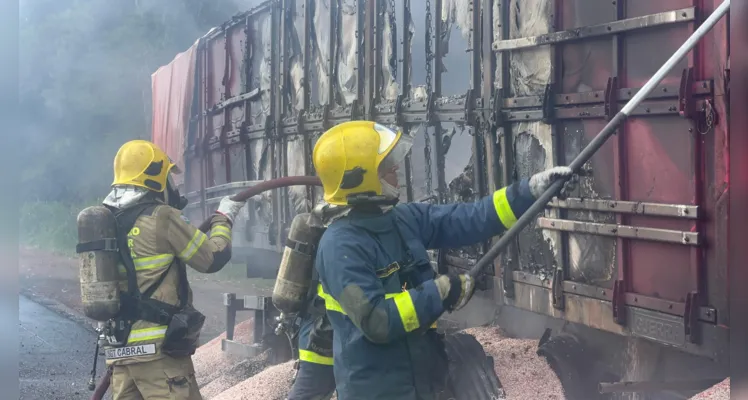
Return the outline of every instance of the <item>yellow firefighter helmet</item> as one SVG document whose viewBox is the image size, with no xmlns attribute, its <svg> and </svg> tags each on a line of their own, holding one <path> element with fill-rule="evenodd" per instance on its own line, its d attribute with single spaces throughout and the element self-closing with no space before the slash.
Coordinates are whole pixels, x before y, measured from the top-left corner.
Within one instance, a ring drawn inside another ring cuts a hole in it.
<svg viewBox="0 0 748 400">
<path fill-rule="evenodd" d="M 403 161 L 412 145 L 412 139 L 408 136 L 371 121 L 350 121 L 338 125 L 328 130 L 320 136 L 313 150 L 313 164 L 324 188 L 324 199 L 327 203 L 337 205 L 349 205 L 348 200 L 351 195 L 382 195 L 382 187 L 377 171 L 386 171 Z"/>
<path fill-rule="evenodd" d="M 135 140 L 125 143 L 118 151 L 114 160 L 114 180 L 112 185 L 130 185 L 142 187 L 157 192 L 163 192 L 166 188 L 170 172 L 180 173 L 179 169 L 160 148 L 151 142 L 143 140 Z"/>
</svg>

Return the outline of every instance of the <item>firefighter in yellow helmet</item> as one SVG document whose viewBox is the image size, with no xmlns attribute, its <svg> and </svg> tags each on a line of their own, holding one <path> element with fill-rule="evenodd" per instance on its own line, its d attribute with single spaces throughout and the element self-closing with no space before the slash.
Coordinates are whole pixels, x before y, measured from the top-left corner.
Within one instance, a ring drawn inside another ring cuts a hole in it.
<svg viewBox="0 0 748 400">
<path fill-rule="evenodd" d="M 333 328 L 333 366 L 338 398 L 342 400 L 368 398 L 400 400 L 433 399 L 446 385 L 447 361 L 442 338 L 432 326 L 445 311 L 455 311 L 466 305 L 474 292 L 474 280 L 467 274 L 435 275 L 426 249 L 455 248 L 482 242 L 507 230 L 555 180 L 572 178 L 572 171 L 566 167 L 556 167 L 509 185 L 474 203 L 435 205 L 416 203 L 396 205 L 398 198 L 397 170 L 412 145 L 411 138 L 374 122 L 352 121 L 335 126 L 320 137 L 314 148 L 313 162 L 324 189 L 324 200 L 329 204 L 350 209 L 346 215 L 329 224 L 319 243 L 315 263 L 321 285 L 319 293 L 325 300 L 326 313 Z"/>
<path fill-rule="evenodd" d="M 120 314 L 106 324 L 108 343 L 105 347 L 107 365 L 113 368 L 112 379 L 113 399 L 202 399 L 195 378 L 191 357 L 194 353 L 205 317 L 192 306 L 192 293 L 187 280 L 186 265 L 202 273 L 212 273 L 221 269 L 231 258 L 231 230 L 233 221 L 245 203 L 222 199 L 216 213 L 212 216 L 209 235 L 205 234 L 183 220 L 180 210 L 186 206 L 186 199 L 180 195 L 170 178 L 171 173 L 180 172 L 164 152 L 150 141 L 135 140 L 126 143 L 120 148 L 114 160 L 114 179 L 111 191 L 103 203 L 115 214 L 120 257 L 121 295 Z"/>
</svg>

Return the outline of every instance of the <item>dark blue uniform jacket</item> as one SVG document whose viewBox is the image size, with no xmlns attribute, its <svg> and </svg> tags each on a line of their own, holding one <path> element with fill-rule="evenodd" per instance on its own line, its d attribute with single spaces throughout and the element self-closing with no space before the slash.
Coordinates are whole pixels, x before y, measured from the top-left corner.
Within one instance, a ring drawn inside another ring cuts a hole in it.
<svg viewBox="0 0 748 400">
<path fill-rule="evenodd" d="M 421 203 L 402 204 L 385 213 L 367 212 L 354 209 L 348 216 L 332 223 L 321 238 L 315 262 L 321 283 L 320 294 L 325 300 L 325 306 L 334 331 L 333 351 L 335 379 L 340 400 L 377 399 L 397 400 L 433 399 L 436 389 L 435 384 L 441 377 L 436 370 L 446 360 L 435 330 L 430 328 L 445 310 L 434 280 L 435 274 L 427 254 L 427 249 L 454 248 L 478 243 L 505 232 L 534 201 L 527 180 L 522 180 L 476 202 L 445 205 L 432 205 Z"/>
</svg>

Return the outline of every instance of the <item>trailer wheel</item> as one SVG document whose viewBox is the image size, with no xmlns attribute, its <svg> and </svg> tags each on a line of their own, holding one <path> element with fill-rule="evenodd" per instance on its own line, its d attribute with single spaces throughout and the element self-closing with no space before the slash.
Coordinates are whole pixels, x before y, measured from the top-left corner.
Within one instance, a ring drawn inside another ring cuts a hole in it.
<svg viewBox="0 0 748 400">
<path fill-rule="evenodd" d="M 604 399 L 598 390 L 597 383 L 589 366 L 595 364 L 593 358 L 587 352 L 582 344 L 574 337 L 570 335 L 560 335 L 550 338 L 550 332 L 546 331 L 539 343 L 537 354 L 545 358 L 561 383 L 567 400 L 593 400 Z"/>
<path fill-rule="evenodd" d="M 462 332 L 445 336 L 445 348 L 449 361 L 448 389 L 452 395 L 451 399 L 462 400 L 500 400 L 506 398 L 502 385 L 495 371 L 493 357 L 485 353 L 484 349 L 474 336 Z"/>
</svg>

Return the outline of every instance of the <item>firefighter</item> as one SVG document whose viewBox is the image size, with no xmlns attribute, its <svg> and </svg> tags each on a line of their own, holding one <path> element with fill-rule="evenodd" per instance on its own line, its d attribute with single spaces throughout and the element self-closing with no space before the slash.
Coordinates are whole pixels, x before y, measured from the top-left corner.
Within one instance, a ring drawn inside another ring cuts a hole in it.
<svg viewBox="0 0 748 400">
<path fill-rule="evenodd" d="M 446 311 L 455 311 L 465 306 L 475 291 L 474 279 L 468 274 L 435 275 L 426 249 L 453 248 L 479 243 L 507 230 L 556 179 L 567 179 L 564 192 L 573 188 L 573 172 L 567 167 L 555 167 L 510 185 L 474 203 L 435 205 L 420 203 L 396 205 L 399 195 L 397 177 L 398 164 L 403 161 L 412 144 L 411 138 L 373 122 L 351 121 L 333 127 L 319 138 L 313 151 L 314 166 L 323 185 L 325 202 L 350 208 L 348 214 L 329 225 L 321 238 L 315 261 L 327 313 L 334 331 L 333 347 L 334 373 L 338 399 L 433 399 L 446 387 L 447 361 L 442 336 L 430 327 Z"/>
<path fill-rule="evenodd" d="M 179 194 L 170 177 L 171 173 L 179 173 L 178 169 L 161 149 L 154 144 L 143 140 L 125 142 L 114 158 L 114 179 L 111 191 L 103 203 L 113 211 L 118 224 L 118 241 L 127 247 L 123 252 L 120 245 L 122 285 L 120 314 L 112 324 L 114 330 L 110 336 L 110 345 L 104 347 L 108 365 L 112 368 L 112 388 L 114 400 L 133 399 L 202 399 L 195 378 L 191 356 L 194 352 L 205 317 L 192 306 L 192 292 L 187 281 L 185 264 L 202 273 L 218 272 L 231 258 L 231 230 L 233 221 L 245 203 L 223 198 L 211 219 L 210 232 L 206 235 L 182 219 L 180 210 L 186 206 L 186 199 Z"/>
<path fill-rule="evenodd" d="M 287 400 L 329 400 L 335 391 L 335 383 L 333 371 L 332 343 L 333 337 L 332 327 L 325 311 L 324 299 L 319 295 L 321 289 L 317 275 L 313 274 L 309 304 L 305 313 L 301 319 L 298 340 L 299 354 L 298 369 L 289 395 Z M 316 224 L 326 227 L 336 220 L 345 216 L 349 212 L 349 207 L 334 206 L 323 203 L 314 208 L 312 217 L 316 220 Z"/>
</svg>

